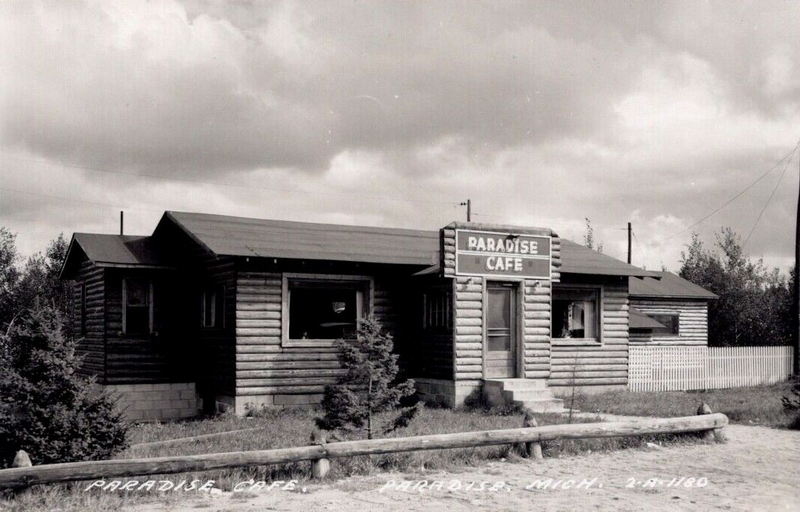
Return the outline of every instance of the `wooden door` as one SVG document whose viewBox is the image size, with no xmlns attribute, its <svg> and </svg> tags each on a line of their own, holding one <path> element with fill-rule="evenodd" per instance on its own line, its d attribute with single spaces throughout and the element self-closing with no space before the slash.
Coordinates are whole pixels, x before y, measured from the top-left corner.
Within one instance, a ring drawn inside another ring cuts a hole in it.
<svg viewBox="0 0 800 512">
<path fill-rule="evenodd" d="M 516 378 L 517 312 L 515 287 L 498 283 L 487 283 L 486 307 L 485 354 L 485 377 L 490 378 Z"/>
</svg>

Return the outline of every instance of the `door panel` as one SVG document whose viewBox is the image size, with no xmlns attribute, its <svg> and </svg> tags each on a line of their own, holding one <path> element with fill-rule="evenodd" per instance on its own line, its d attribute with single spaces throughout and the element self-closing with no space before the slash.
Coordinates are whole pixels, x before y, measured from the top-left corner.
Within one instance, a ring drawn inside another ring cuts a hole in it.
<svg viewBox="0 0 800 512">
<path fill-rule="evenodd" d="M 516 327 L 517 323 L 516 312 L 516 288 L 496 283 L 487 283 L 486 323 L 485 338 L 486 345 L 485 358 L 485 374 L 487 378 L 512 378 L 516 376 Z"/>
</svg>

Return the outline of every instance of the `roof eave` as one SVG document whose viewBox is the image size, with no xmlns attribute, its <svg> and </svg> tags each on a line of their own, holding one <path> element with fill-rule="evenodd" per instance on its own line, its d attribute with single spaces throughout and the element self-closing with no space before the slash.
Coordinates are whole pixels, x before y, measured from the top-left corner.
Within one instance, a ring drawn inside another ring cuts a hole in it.
<svg viewBox="0 0 800 512">
<path fill-rule="evenodd" d="M 629 294 L 629 298 L 648 299 L 669 299 L 692 300 L 705 301 L 712 300 L 716 300 L 719 298 L 717 295 L 709 296 L 700 296 L 680 295 L 652 294 Z"/>
</svg>

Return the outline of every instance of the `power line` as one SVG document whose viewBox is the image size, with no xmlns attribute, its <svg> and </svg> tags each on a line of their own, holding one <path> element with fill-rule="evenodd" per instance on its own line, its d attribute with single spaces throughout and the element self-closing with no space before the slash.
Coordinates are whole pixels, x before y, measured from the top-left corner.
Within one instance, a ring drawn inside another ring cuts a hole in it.
<svg viewBox="0 0 800 512">
<path fill-rule="evenodd" d="M 778 189 L 781 182 L 788 169 L 791 162 L 791 158 L 785 162 L 784 167 L 775 185 L 766 202 L 760 211 L 750 231 L 744 241 L 742 245 L 746 246 L 748 242 L 756 228 L 764 213 L 768 207 Z"/>
<path fill-rule="evenodd" d="M 248 190 L 261 190 L 270 192 L 293 193 L 308 193 L 301 190 L 229 183 L 198 180 L 186 178 L 153 174 L 121 171 L 75 164 L 70 163 L 54 162 L 44 159 L 30 158 L 6 153 L 5 157 L 51 165 L 55 164 L 63 168 L 74 168 L 98 173 L 127 176 L 137 178 L 149 178 L 164 181 L 183 182 L 204 185 L 238 188 Z M 314 195 L 354 196 L 411 203 L 460 206 L 460 202 L 413 199 L 356 192 L 349 192 L 313 191 Z"/>
<path fill-rule="evenodd" d="M 139 210 L 144 211 L 159 212 L 163 213 L 163 209 L 140 207 L 132 207 L 122 206 L 119 204 L 115 204 L 93 201 L 82 199 L 77 199 L 43 193 L 26 191 L 1 187 L 0 190 L 7 192 L 30 195 L 71 202 L 87 204 L 99 206 L 111 207 L 117 209 L 122 208 L 126 210 Z"/>
<path fill-rule="evenodd" d="M 773 171 L 779 167 L 784 161 L 791 158 L 794 153 L 800 146 L 800 139 L 792 150 L 783 157 L 771 168 L 760 176 L 741 191 L 732 197 L 720 206 L 688 227 L 665 238 L 665 241 L 673 238 L 684 233 L 700 224 L 723 209 L 744 194 Z"/>
</svg>

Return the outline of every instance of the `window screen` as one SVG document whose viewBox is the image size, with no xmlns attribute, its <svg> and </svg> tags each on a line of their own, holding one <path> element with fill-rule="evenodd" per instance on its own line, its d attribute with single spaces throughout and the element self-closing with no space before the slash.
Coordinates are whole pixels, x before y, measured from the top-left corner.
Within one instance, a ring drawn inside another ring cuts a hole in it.
<svg viewBox="0 0 800 512">
<path fill-rule="evenodd" d="M 423 293 L 423 329 L 434 331 L 446 331 L 452 329 L 452 295 L 451 290 L 442 288 L 430 290 Z"/>
</svg>

